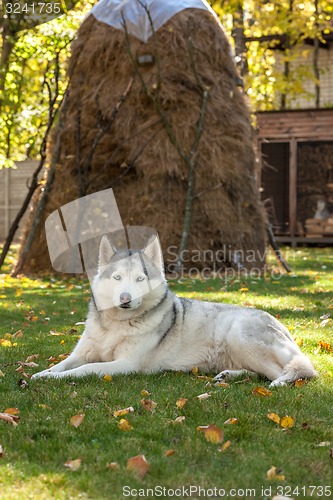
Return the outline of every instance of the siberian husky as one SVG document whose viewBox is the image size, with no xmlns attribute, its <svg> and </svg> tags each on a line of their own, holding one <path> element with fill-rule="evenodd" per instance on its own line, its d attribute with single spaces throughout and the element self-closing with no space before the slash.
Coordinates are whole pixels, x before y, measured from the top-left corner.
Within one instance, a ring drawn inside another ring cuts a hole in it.
<svg viewBox="0 0 333 500">
<path fill-rule="evenodd" d="M 125 253 L 114 248 L 107 236 L 103 236 L 100 243 L 98 271 L 92 286 L 93 295 L 89 305 L 89 310 L 84 333 L 70 356 L 51 368 L 35 374 L 32 378 L 47 377 L 79 377 L 91 374 L 102 376 L 138 372 L 150 373 L 165 370 L 190 371 L 196 366 L 201 371 L 219 373 L 213 380 L 217 381 L 240 374 L 244 370 L 263 375 L 271 381 L 270 386 L 279 386 L 303 378 L 311 378 L 317 375 L 309 359 L 302 353 L 285 326 L 268 313 L 260 310 L 219 303 L 213 303 L 177 297 L 168 289 L 164 274 L 161 249 L 157 237 L 142 250 Z"/>
</svg>

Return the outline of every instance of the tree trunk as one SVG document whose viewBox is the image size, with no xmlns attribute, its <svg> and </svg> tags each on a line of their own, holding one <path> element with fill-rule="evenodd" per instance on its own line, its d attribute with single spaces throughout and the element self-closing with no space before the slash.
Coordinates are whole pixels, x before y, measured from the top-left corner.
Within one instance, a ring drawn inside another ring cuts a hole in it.
<svg viewBox="0 0 333 500">
<path fill-rule="evenodd" d="M 248 72 L 247 51 L 245 32 L 244 34 L 244 17 L 243 2 L 239 1 L 237 7 L 237 8 L 233 15 L 233 21 L 232 36 L 235 42 L 235 46 L 236 62 L 241 76 L 245 76 Z"/>
</svg>

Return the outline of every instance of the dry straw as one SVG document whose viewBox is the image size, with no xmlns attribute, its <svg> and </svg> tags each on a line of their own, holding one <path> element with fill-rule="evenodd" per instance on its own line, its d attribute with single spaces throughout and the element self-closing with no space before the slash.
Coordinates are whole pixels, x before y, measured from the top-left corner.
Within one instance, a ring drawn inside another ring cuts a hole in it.
<svg viewBox="0 0 333 500">
<path fill-rule="evenodd" d="M 202 133 L 195 158 L 195 184 L 191 228 L 187 247 L 189 251 L 230 249 L 235 250 L 263 252 L 265 245 L 265 214 L 259 201 L 255 177 L 255 158 L 253 146 L 253 137 L 247 105 L 242 92 L 237 86 L 238 77 L 225 33 L 210 12 L 194 9 L 186 9 L 172 18 L 145 44 L 89 16 L 79 29 L 77 38 L 73 44 L 68 73 L 72 75 L 61 135 L 61 152 L 45 211 L 24 269 L 31 272 L 50 269 L 50 265 L 44 240 L 44 221 L 47 215 L 60 206 L 82 195 L 113 187 L 124 224 L 152 226 L 159 232 L 165 259 L 169 263 L 173 259 L 167 247 L 179 246 L 184 220 L 184 211 L 188 182 L 188 167 L 177 151 L 161 121 L 160 109 L 171 126 L 178 145 L 188 154 L 193 143 L 202 102 L 202 85 L 209 91 Z M 152 56 L 155 63 L 139 66 L 146 88 L 135 73 L 130 52 L 137 61 L 140 56 Z M 85 171 L 86 185 L 79 182 L 78 171 Z M 158 103 L 159 111 L 147 94 L 148 90 Z M 97 137 L 100 139 L 91 158 L 92 149 Z M 251 262 L 248 267 L 257 266 L 259 262 Z M 106 133 L 98 135 L 103 127 Z"/>
</svg>

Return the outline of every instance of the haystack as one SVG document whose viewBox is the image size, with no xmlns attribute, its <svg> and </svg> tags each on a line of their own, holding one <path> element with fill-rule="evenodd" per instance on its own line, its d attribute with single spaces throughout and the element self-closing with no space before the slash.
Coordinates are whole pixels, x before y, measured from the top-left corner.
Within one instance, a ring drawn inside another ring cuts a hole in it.
<svg viewBox="0 0 333 500">
<path fill-rule="evenodd" d="M 175 15 L 166 23 L 145 43 L 90 16 L 83 23 L 73 44 L 69 68 L 71 80 L 60 140 L 61 152 L 42 219 L 35 234 L 33 245 L 23 268 L 24 273 L 51 269 L 45 241 L 44 220 L 50 213 L 64 204 L 82 195 L 113 187 L 123 224 L 152 226 L 159 233 L 166 265 L 172 265 L 181 239 L 188 183 L 188 167 L 172 142 L 161 117 L 161 111 L 173 131 L 177 144 L 188 154 L 195 138 L 198 120 L 202 106 L 202 88 L 209 90 L 202 132 L 195 158 L 194 193 L 190 231 L 187 247 L 186 259 L 197 267 L 221 265 L 235 264 L 238 258 L 248 268 L 262 266 L 259 256 L 265 252 L 265 215 L 259 200 L 255 177 L 255 158 L 249 112 L 232 58 L 227 37 L 218 22 L 210 12 L 197 9 L 186 9 Z M 140 56 L 150 64 L 137 66 L 140 75 L 134 70 L 133 61 L 141 60 Z M 95 142 L 102 128 L 105 132 L 95 148 Z M 155 96 L 159 109 L 149 97 L 149 92 Z M 198 259 L 198 251 L 207 258 Z M 53 143 L 59 138 L 53 137 Z"/>
</svg>

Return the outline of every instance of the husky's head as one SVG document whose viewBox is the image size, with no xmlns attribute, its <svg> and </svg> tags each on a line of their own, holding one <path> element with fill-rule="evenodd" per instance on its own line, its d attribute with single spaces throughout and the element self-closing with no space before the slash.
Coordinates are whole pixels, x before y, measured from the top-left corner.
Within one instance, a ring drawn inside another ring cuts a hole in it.
<svg viewBox="0 0 333 500">
<path fill-rule="evenodd" d="M 99 256 L 98 271 L 93 284 L 93 293 L 96 305 L 99 310 L 103 310 L 117 307 L 119 311 L 130 312 L 139 308 L 144 308 L 145 303 L 150 306 L 153 305 L 154 301 L 158 301 L 166 286 L 163 268 L 163 260 L 160 245 L 157 237 L 149 240 L 146 246 L 143 250 L 118 250 L 114 248 L 107 236 L 103 236 L 99 248 Z"/>
</svg>

